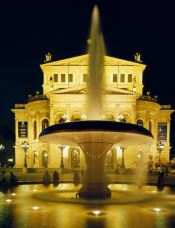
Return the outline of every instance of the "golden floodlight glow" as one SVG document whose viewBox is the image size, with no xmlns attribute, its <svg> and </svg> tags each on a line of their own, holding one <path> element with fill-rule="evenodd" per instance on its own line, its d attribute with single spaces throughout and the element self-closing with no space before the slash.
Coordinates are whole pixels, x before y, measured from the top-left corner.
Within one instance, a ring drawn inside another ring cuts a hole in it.
<svg viewBox="0 0 175 228">
<path fill-rule="evenodd" d="M 39 208 L 38 206 L 34 206 L 33 205 L 32 210 L 36 211 L 40 209 Z"/>
<path fill-rule="evenodd" d="M 93 213 L 92 214 L 96 216 L 98 216 L 103 213 L 99 210 L 95 210 L 91 212 Z"/>
<path fill-rule="evenodd" d="M 11 193 L 12 196 L 16 196 L 16 193 Z"/>
<path fill-rule="evenodd" d="M 6 203 L 7 202 L 9 203 L 13 201 L 10 199 L 6 199 Z"/>
<path fill-rule="evenodd" d="M 37 192 L 36 188 L 35 190 L 34 188 L 33 192 Z"/>
<path fill-rule="evenodd" d="M 161 208 L 154 208 L 153 211 L 158 212 L 162 211 L 161 210 Z"/>
</svg>

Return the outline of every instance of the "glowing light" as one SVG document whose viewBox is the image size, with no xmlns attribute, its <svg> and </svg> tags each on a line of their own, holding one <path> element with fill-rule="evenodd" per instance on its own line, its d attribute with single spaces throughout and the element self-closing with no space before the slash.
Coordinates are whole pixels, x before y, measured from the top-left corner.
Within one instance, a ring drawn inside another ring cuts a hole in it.
<svg viewBox="0 0 175 228">
<path fill-rule="evenodd" d="M 6 203 L 7 202 L 9 203 L 13 201 L 10 199 L 6 199 Z"/>
<path fill-rule="evenodd" d="M 154 191 L 153 189 L 152 193 L 156 193 L 155 189 Z"/>
<path fill-rule="evenodd" d="M 98 216 L 103 213 L 99 210 L 95 210 L 91 212 L 93 213 L 92 214 L 96 216 Z"/>
<path fill-rule="evenodd" d="M 87 117 L 84 113 L 82 116 L 81 114 L 81 119 L 87 119 Z"/>
<path fill-rule="evenodd" d="M 16 193 L 13 193 L 10 195 L 15 196 L 16 196 Z"/>
<path fill-rule="evenodd" d="M 117 156 L 118 158 L 122 158 L 122 151 L 121 147 L 117 146 Z"/>
<path fill-rule="evenodd" d="M 160 208 L 154 208 L 153 211 L 158 212 L 162 211 L 161 210 Z"/>
<path fill-rule="evenodd" d="M 67 120 L 68 119 L 68 115 L 64 114 L 62 117 L 63 119 Z"/>
<path fill-rule="evenodd" d="M 34 206 L 33 205 L 32 210 L 36 211 L 40 209 L 39 208 L 38 206 Z"/>
<path fill-rule="evenodd" d="M 37 192 L 36 188 L 35 190 L 34 188 L 33 192 Z"/>
</svg>

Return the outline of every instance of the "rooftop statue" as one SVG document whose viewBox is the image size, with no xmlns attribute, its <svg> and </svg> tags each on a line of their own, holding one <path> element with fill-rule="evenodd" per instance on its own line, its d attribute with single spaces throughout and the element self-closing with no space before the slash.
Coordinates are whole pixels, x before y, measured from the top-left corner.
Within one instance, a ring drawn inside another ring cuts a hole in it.
<svg viewBox="0 0 175 228">
<path fill-rule="evenodd" d="M 141 54 L 137 52 L 136 54 L 135 52 L 134 58 L 136 62 L 142 62 L 141 58 Z"/>
</svg>

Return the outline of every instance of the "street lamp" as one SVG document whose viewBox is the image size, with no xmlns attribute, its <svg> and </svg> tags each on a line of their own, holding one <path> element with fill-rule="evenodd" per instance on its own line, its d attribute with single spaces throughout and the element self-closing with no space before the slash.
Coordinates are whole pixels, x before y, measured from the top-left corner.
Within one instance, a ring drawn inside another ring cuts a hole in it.
<svg viewBox="0 0 175 228">
<path fill-rule="evenodd" d="M 24 167 L 27 167 L 27 151 L 29 147 L 29 143 L 27 141 L 23 141 L 21 144 L 21 146 L 24 150 L 25 156 L 24 163 Z"/>
<path fill-rule="evenodd" d="M 48 152 L 46 151 L 44 151 L 44 156 L 43 154 L 44 158 L 44 167 L 47 168 L 48 166 Z"/>
<path fill-rule="evenodd" d="M 125 168 L 124 159 L 124 152 L 126 148 L 127 147 L 120 147 L 122 151 L 122 159 L 121 168 Z"/>
<path fill-rule="evenodd" d="M 66 148 L 64 147 L 66 146 L 63 145 L 59 146 L 59 147 L 61 151 L 61 155 L 60 168 L 64 169 L 62 168 L 64 168 L 63 155 L 63 150 Z"/>
<path fill-rule="evenodd" d="M 0 152 L 3 152 L 5 150 L 5 146 L 2 144 L 0 144 Z M 2 154 L 1 154 L 0 167 L 2 164 Z"/>
<path fill-rule="evenodd" d="M 159 161 L 161 161 L 160 157 L 161 159 L 161 153 L 164 149 L 165 147 L 164 142 L 163 144 L 160 140 L 157 144 L 157 150 L 159 154 Z"/>
</svg>

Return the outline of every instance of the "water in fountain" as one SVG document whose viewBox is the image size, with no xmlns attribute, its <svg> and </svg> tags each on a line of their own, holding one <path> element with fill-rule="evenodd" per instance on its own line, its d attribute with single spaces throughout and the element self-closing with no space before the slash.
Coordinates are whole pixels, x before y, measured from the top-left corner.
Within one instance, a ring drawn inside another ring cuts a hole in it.
<svg viewBox="0 0 175 228">
<path fill-rule="evenodd" d="M 86 167 L 85 173 L 82 182 L 83 186 L 79 191 L 79 196 L 86 198 L 106 198 L 111 196 L 111 192 L 108 187 L 107 179 L 104 171 L 106 154 L 114 144 L 122 146 L 136 145 L 143 144 L 148 144 L 152 143 L 152 134 L 147 130 L 134 124 L 114 122 L 112 121 L 102 121 L 101 118 L 103 111 L 103 95 L 104 87 L 103 89 L 104 59 L 104 46 L 103 37 L 100 29 L 99 20 L 99 14 L 96 6 L 93 11 L 91 34 L 89 52 L 89 72 L 88 95 L 88 121 L 72 122 L 63 123 L 51 126 L 43 131 L 40 135 L 40 140 L 49 143 L 61 144 L 80 147 L 85 155 Z"/>
<path fill-rule="evenodd" d="M 99 12 L 97 6 L 95 6 L 92 15 L 91 29 L 90 33 L 89 54 L 89 64 L 88 73 L 89 77 L 88 78 L 88 103 L 87 107 L 88 119 L 91 120 L 100 120 L 102 119 L 103 107 L 103 102 L 104 80 L 104 64 L 105 48 L 103 36 L 100 26 Z"/>
</svg>

